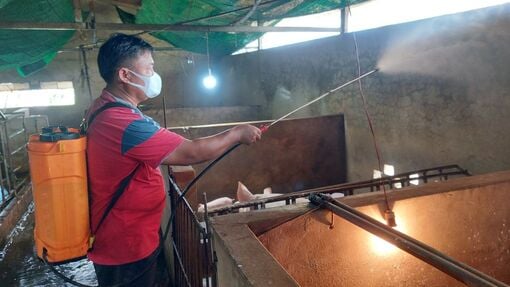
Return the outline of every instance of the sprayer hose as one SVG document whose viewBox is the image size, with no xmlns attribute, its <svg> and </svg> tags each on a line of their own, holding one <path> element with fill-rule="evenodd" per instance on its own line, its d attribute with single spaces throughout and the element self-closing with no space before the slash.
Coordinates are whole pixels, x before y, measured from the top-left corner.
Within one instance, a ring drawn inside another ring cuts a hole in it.
<svg viewBox="0 0 510 287">
<path fill-rule="evenodd" d="M 178 205 L 179 205 L 187 193 L 190 189 L 206 172 L 227 155 L 241 145 L 241 143 L 238 143 L 232 146 L 217 158 L 207 165 L 185 188 L 182 193 L 178 198 L 174 206 L 169 220 L 166 226 L 164 235 L 163 236 L 163 242 L 165 241 L 168 235 L 171 225 L 171 224 L 174 219 Z"/>
</svg>

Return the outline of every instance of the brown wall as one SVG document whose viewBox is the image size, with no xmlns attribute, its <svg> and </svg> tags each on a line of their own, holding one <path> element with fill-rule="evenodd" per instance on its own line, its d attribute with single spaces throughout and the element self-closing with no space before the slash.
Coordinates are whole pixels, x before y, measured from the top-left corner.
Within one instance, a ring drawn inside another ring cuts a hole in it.
<svg viewBox="0 0 510 287">
<path fill-rule="evenodd" d="M 346 182 L 345 142 L 343 120 L 342 115 L 302 119 L 286 120 L 274 125 L 264 134 L 261 141 L 249 146 L 241 146 L 225 157 L 206 174 L 198 183 L 198 201 L 203 202 L 202 192 L 207 192 L 208 201 L 223 196 L 235 198 L 237 189 L 237 181 L 241 181 L 253 193 L 261 193 L 265 187 L 271 187 L 274 193 L 284 193 L 332 184 Z M 214 134 L 231 127 L 227 125 L 173 130 L 189 138 L 194 138 Z M 195 167 L 198 174 L 206 165 L 202 164 Z"/>
</svg>

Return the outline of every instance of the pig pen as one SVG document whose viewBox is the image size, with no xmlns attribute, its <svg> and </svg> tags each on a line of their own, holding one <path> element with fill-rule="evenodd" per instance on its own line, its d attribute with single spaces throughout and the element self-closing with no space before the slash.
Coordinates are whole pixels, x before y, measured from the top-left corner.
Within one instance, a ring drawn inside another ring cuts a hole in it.
<svg viewBox="0 0 510 287">
<path fill-rule="evenodd" d="M 388 191 L 388 198 L 396 216 L 397 230 L 427 245 L 441 253 L 473 268 L 493 279 L 483 284 L 460 281 L 417 258 L 383 241 L 327 209 L 320 209 L 312 204 L 292 205 L 279 208 L 212 217 L 210 221 L 213 232 L 214 249 L 217 257 L 217 286 L 351 286 L 507 286 L 510 282 L 510 231 L 509 227 L 510 211 L 508 204 L 510 197 L 510 170 L 491 174 L 460 178 L 418 186 Z M 345 197 L 338 200 L 360 212 L 381 221 L 384 208 L 382 191 Z"/>
<path fill-rule="evenodd" d="M 271 187 L 274 193 L 287 193 L 292 191 L 345 182 L 347 173 L 346 162 L 344 120 L 342 115 L 334 115 L 320 117 L 284 120 L 273 126 L 262 135 L 262 140 L 249 146 L 242 145 L 219 162 L 197 184 L 198 193 L 193 192 L 187 197 L 192 207 L 196 209 L 196 204 L 203 201 L 202 193 L 206 191 L 208 200 L 226 196 L 235 198 L 237 186 L 237 181 L 241 181 L 254 193 L 261 193 L 265 187 Z M 202 126 L 170 128 L 170 130 L 190 139 L 206 136 L 218 133 L 242 123 L 228 123 Z M 201 164 L 192 167 L 198 174 L 207 164 Z M 250 124 L 260 126 L 268 122 L 250 122 Z"/>
</svg>

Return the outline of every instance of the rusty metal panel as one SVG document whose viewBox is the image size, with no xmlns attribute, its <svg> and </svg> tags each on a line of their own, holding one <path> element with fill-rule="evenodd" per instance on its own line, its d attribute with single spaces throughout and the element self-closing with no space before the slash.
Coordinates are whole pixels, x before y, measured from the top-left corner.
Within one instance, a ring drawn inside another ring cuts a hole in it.
<svg viewBox="0 0 510 287">
<path fill-rule="evenodd" d="M 328 185 L 346 182 L 346 155 L 344 121 L 343 115 L 335 115 L 321 117 L 285 120 L 275 125 L 264 134 L 261 141 L 249 146 L 242 146 L 226 157 L 214 167 L 200 180 L 198 188 L 199 196 L 205 191 L 210 200 L 224 196 L 235 197 L 237 186 L 237 181 L 241 181 L 254 193 L 261 193 L 265 187 L 271 187 L 274 193 L 284 193 Z M 211 135 L 232 127 L 236 124 L 228 124 L 226 125 L 217 125 L 172 129 L 171 130 L 184 136 L 189 139 Z M 198 173 L 204 168 L 205 164 L 193 166 Z"/>
</svg>

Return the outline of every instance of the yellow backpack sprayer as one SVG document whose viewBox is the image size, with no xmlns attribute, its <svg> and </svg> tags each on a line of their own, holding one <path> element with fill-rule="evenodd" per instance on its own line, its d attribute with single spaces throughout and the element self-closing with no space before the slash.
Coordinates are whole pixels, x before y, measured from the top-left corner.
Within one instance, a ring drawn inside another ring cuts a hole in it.
<svg viewBox="0 0 510 287">
<path fill-rule="evenodd" d="M 27 146 L 29 158 L 35 209 L 35 219 L 34 238 L 38 257 L 44 261 L 58 276 L 67 282 L 79 286 L 88 286 L 72 280 L 59 272 L 52 266 L 79 260 L 85 258 L 87 253 L 93 246 L 95 234 L 127 186 L 134 174 L 133 172 L 121 181 L 101 219 L 97 227 L 93 231 L 90 227 L 86 156 L 86 130 L 98 114 L 109 108 L 117 107 L 132 108 L 116 101 L 103 106 L 92 114 L 87 121 L 83 121 L 80 130 L 61 126 L 44 127 L 41 134 L 31 135 Z"/>
<path fill-rule="evenodd" d="M 58 126 L 44 128 L 41 134 L 31 136 L 28 145 L 28 150 L 35 208 L 35 224 L 34 235 L 38 257 L 51 264 L 59 264 L 74 261 L 84 258 L 93 244 L 95 234 L 131 179 L 133 174 L 123 179 L 95 230 L 91 230 L 89 222 L 89 209 L 87 179 L 86 150 L 86 128 L 90 125 L 97 115 L 109 108 L 118 107 L 132 108 L 116 101 L 103 106 L 92 114 L 87 122 L 83 122 L 80 130 Z"/>
<path fill-rule="evenodd" d="M 86 163 L 85 153 L 86 147 L 86 138 L 80 134 L 78 130 L 61 127 L 49 127 L 43 129 L 43 134 L 30 136 L 28 147 L 33 194 L 35 206 L 35 223 L 34 235 L 38 257 L 43 258 L 43 254 L 47 254 L 48 261 L 52 263 L 61 263 L 83 258 L 86 254 L 89 247 L 89 220 Z"/>
</svg>

